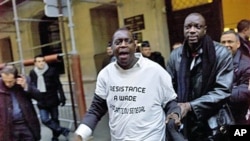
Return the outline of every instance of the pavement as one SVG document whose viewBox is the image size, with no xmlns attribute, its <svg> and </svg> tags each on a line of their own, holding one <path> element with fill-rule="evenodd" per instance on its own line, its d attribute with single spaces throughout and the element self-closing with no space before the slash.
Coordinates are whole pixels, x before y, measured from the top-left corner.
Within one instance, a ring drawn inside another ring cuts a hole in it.
<svg viewBox="0 0 250 141">
<path fill-rule="evenodd" d="M 87 141 L 110 141 L 110 132 L 108 124 L 108 114 L 106 114 L 99 122 L 96 127 L 93 133 L 93 136 Z M 88 109 L 90 105 L 92 100 L 95 87 L 95 82 L 94 84 L 90 83 L 85 83 L 84 92 L 85 90 L 85 98 L 87 107 Z M 73 141 L 73 137 L 75 128 L 73 124 L 73 127 L 70 126 L 69 123 L 62 121 L 60 121 L 61 126 L 70 128 L 71 129 L 71 133 L 70 131 L 68 138 L 66 138 L 62 135 L 59 136 L 59 141 Z M 39 141 L 51 141 L 52 135 L 52 133 L 50 129 L 45 126 L 41 123 L 41 140 Z M 72 117 L 72 112 L 71 107 L 65 108 L 67 107 L 67 103 L 66 106 L 63 107 L 63 109 L 59 110 L 59 113 L 69 119 L 69 117 Z M 67 99 L 70 99 L 70 94 L 66 94 Z M 63 88 L 67 91 L 67 87 L 68 88 L 67 86 Z M 68 112 L 64 114 L 65 111 L 64 110 L 68 111 Z"/>
<path fill-rule="evenodd" d="M 109 116 L 105 115 L 98 124 L 93 134 L 93 136 L 87 141 L 110 141 L 110 134 L 108 124 L 108 117 Z M 51 141 L 52 135 L 52 134 L 51 130 L 42 124 L 41 125 L 41 140 L 39 141 Z M 74 129 L 69 133 L 69 134 L 68 138 L 62 135 L 59 136 L 59 141 L 73 141 Z"/>
</svg>

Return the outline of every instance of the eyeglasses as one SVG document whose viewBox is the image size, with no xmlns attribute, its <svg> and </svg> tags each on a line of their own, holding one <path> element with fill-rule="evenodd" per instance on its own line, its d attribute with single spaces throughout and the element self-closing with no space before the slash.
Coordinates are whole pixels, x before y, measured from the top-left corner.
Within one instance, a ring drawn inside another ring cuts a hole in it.
<svg viewBox="0 0 250 141">
<path fill-rule="evenodd" d="M 187 30 L 192 28 L 193 27 L 197 29 L 201 29 L 207 26 L 203 25 L 195 24 L 188 24 L 190 25 L 186 25 L 183 27 Z"/>
<path fill-rule="evenodd" d="M 134 41 L 133 40 L 129 38 L 126 38 L 122 39 L 116 39 L 114 42 L 115 45 L 122 45 L 122 44 L 124 40 L 125 44 L 130 44 Z"/>
</svg>

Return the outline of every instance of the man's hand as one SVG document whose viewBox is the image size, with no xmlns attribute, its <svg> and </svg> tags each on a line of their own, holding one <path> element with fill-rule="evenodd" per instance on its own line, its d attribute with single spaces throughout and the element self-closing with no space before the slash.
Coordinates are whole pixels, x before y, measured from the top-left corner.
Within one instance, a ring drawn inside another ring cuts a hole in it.
<svg viewBox="0 0 250 141">
<path fill-rule="evenodd" d="M 65 106 L 66 100 L 62 100 L 60 101 L 61 105 L 61 106 Z"/>
<path fill-rule="evenodd" d="M 16 84 L 18 84 L 26 90 L 28 87 L 28 85 L 26 81 L 26 77 L 22 75 L 19 75 L 16 79 Z"/>
<path fill-rule="evenodd" d="M 192 110 L 191 107 L 190 103 L 186 102 L 187 103 L 178 103 L 179 107 L 180 105 L 181 111 L 181 118 L 185 117 L 186 116 L 188 112 Z"/>
<path fill-rule="evenodd" d="M 175 123 L 176 126 L 180 126 L 181 125 L 180 116 L 179 118 L 178 114 L 174 113 L 170 113 L 172 114 L 167 115 L 166 120 L 166 125 L 168 123 L 170 119 L 174 119 Z"/>
</svg>

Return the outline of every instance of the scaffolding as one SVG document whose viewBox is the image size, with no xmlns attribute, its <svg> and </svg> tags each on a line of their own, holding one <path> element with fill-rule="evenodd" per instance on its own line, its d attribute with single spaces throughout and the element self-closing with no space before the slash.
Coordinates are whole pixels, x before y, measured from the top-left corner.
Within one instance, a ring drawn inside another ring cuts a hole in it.
<svg viewBox="0 0 250 141">
<path fill-rule="evenodd" d="M 73 120 L 76 129 L 77 125 L 77 122 L 75 110 L 76 106 L 75 105 L 73 93 L 70 65 L 69 60 L 69 56 L 76 55 L 77 57 L 77 51 L 75 45 L 74 29 L 73 31 L 74 25 L 72 19 L 71 8 L 71 4 L 70 0 L 66 0 L 67 4 L 68 20 L 67 19 L 69 30 L 70 28 L 70 30 L 71 52 L 69 53 L 67 48 L 66 45 L 65 33 L 64 28 L 64 23 L 65 21 L 61 10 L 62 8 L 62 0 L 57 0 L 59 14 L 57 18 L 59 19 L 59 26 L 61 26 L 60 36 L 61 38 L 60 40 L 45 44 L 33 47 L 32 46 L 32 50 L 41 48 L 56 44 L 61 43 L 65 52 L 60 54 L 52 55 L 53 57 L 49 56 L 45 56 L 45 60 L 48 61 L 48 60 L 53 61 L 57 61 L 59 55 L 60 56 L 64 56 L 66 61 L 66 68 L 67 72 L 66 72 L 68 79 L 69 91 L 71 99 L 71 103 L 70 104 L 72 108 Z M 22 39 L 21 35 L 22 31 L 20 29 L 20 22 L 51 22 L 50 20 L 32 19 L 19 17 L 18 12 L 16 0 L 5 0 L 0 3 L 2 7 L 7 4 L 11 4 L 9 3 L 12 2 L 13 18 L 14 21 L 7 22 L 5 21 L 0 22 L 0 24 L 4 24 L 8 26 L 10 25 L 14 25 L 15 27 L 15 31 L 8 31 L 4 29 L 7 27 L 0 28 L 0 32 L 8 32 L 15 33 L 16 35 L 16 39 L 18 50 L 19 60 L 17 61 L 7 63 L 10 64 L 18 64 L 20 65 L 21 73 L 25 75 L 25 66 L 29 65 L 33 65 L 33 59 L 27 59 L 25 61 L 23 54 Z M 80 91 L 82 96 L 84 97 L 83 88 L 78 85 L 78 89 L 82 89 Z M 68 122 L 72 123 L 72 118 L 70 119 L 65 119 L 61 118 L 61 120 L 66 121 L 70 121 Z M 72 79 L 76 82 L 81 83 L 81 81 L 77 80 L 75 80 L 77 77 L 72 77 L 75 79 Z M 86 109 L 86 105 L 80 104 L 82 107 Z M 73 68 L 77 66 L 72 66 L 72 68 Z M 24 2 L 24 1 L 25 0 L 19 1 Z M 38 2 L 42 2 L 37 0 L 36 0 Z M 25 1 L 25 2 L 28 2 L 28 0 Z M 80 72 L 80 69 L 76 69 L 79 70 Z M 77 60 L 74 61 L 77 62 Z M 80 74 L 82 73 L 77 73 Z"/>
</svg>

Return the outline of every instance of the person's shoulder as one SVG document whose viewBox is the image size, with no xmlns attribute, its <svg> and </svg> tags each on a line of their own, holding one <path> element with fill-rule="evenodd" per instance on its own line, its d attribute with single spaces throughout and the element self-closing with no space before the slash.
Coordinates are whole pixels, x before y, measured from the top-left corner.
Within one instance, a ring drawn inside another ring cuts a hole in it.
<svg viewBox="0 0 250 141">
<path fill-rule="evenodd" d="M 218 42 L 217 41 L 213 41 L 213 43 L 215 47 L 216 54 L 219 55 L 227 54 L 231 55 L 231 53 L 229 49 Z"/>
<path fill-rule="evenodd" d="M 250 57 L 241 52 L 241 50 L 238 50 L 238 51 L 240 54 L 240 61 L 246 65 L 248 68 L 250 65 L 249 60 L 250 62 Z"/>
<path fill-rule="evenodd" d="M 30 73 L 35 73 L 35 72 L 34 68 L 30 70 L 29 73 L 32 74 Z"/>
<path fill-rule="evenodd" d="M 179 47 L 172 50 L 170 54 L 170 58 L 172 58 L 175 57 L 173 58 L 180 56 L 181 56 L 183 48 L 183 45 Z"/>
<path fill-rule="evenodd" d="M 151 53 L 151 55 L 158 56 L 162 56 L 161 52 L 157 51 L 155 51 Z"/>
</svg>

